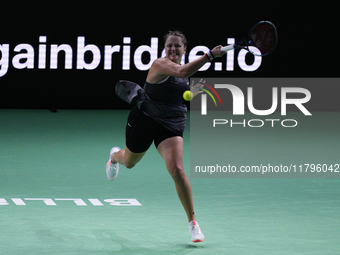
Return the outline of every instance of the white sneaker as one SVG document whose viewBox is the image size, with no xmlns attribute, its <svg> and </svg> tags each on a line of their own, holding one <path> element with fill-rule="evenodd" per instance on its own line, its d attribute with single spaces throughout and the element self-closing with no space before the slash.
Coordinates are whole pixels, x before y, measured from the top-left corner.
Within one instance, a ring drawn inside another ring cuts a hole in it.
<svg viewBox="0 0 340 255">
<path fill-rule="evenodd" d="M 189 223 L 189 231 L 191 235 L 191 238 L 192 242 L 201 242 L 205 240 L 205 238 L 200 228 L 198 223 L 194 220 Z"/>
<path fill-rule="evenodd" d="M 112 154 L 114 154 L 121 150 L 119 147 L 113 147 L 110 151 L 110 156 L 109 160 L 106 165 L 106 172 L 107 176 L 110 181 L 114 181 L 117 177 L 119 172 L 119 164 L 117 163 L 112 163 L 111 158 Z"/>
</svg>

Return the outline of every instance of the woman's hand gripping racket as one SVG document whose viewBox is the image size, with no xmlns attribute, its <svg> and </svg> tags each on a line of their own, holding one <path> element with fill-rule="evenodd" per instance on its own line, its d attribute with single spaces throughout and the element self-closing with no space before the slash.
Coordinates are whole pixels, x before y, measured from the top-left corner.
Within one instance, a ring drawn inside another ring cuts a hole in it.
<svg viewBox="0 0 340 255">
<path fill-rule="evenodd" d="M 273 52 L 277 45 L 278 41 L 278 36 L 276 28 L 274 24 L 268 21 L 260 21 L 253 26 L 250 30 L 248 34 L 242 40 L 235 44 L 226 46 L 221 48 L 221 51 L 227 52 L 227 51 L 235 49 L 245 49 L 251 53 L 256 56 L 265 56 Z"/>
</svg>

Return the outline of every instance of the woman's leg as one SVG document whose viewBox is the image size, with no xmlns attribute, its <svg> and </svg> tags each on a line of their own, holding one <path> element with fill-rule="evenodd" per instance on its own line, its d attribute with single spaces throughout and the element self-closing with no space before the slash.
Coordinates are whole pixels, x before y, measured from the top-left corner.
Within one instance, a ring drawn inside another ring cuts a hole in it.
<svg viewBox="0 0 340 255">
<path fill-rule="evenodd" d="M 179 136 L 171 137 L 163 141 L 158 145 L 157 150 L 164 160 L 168 171 L 173 179 L 174 180 L 178 196 L 184 208 L 188 218 L 188 222 L 195 220 L 192 192 L 191 185 L 189 180 L 185 173 L 183 163 L 183 138 Z"/>
<path fill-rule="evenodd" d="M 125 148 L 111 155 L 111 163 L 118 163 L 123 165 L 127 168 L 131 168 L 135 166 L 143 157 L 153 141 L 154 137 L 156 131 L 154 126 L 158 123 L 147 116 L 135 106 L 131 110 L 128 117 L 125 133 L 126 144 Z M 136 151 L 132 152 L 131 150 Z"/>
<path fill-rule="evenodd" d="M 141 153 L 134 153 L 130 151 L 126 146 L 125 149 L 123 149 L 114 154 L 111 155 L 111 161 L 114 163 L 118 163 L 123 165 L 127 168 L 131 168 L 135 166 L 142 158 L 145 155 L 146 151 Z"/>
</svg>

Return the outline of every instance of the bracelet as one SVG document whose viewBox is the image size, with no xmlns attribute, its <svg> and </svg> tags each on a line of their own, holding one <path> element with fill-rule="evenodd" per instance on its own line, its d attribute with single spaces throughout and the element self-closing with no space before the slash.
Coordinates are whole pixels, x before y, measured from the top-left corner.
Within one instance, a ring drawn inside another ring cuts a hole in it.
<svg viewBox="0 0 340 255">
<path fill-rule="evenodd" d="M 211 49 L 209 52 L 205 53 L 205 55 L 209 60 L 210 61 L 214 59 L 214 57 L 211 51 Z"/>
</svg>

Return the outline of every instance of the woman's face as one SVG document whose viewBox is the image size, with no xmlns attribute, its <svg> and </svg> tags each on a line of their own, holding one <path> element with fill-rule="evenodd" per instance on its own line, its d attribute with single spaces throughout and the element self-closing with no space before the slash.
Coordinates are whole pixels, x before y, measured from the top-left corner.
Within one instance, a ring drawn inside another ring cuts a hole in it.
<svg viewBox="0 0 340 255">
<path fill-rule="evenodd" d="M 186 50 L 186 48 L 183 43 L 182 40 L 182 38 L 178 36 L 170 35 L 167 39 L 165 45 L 165 49 L 166 57 L 168 58 L 172 61 L 176 63 L 180 64 L 182 57 Z"/>
</svg>

